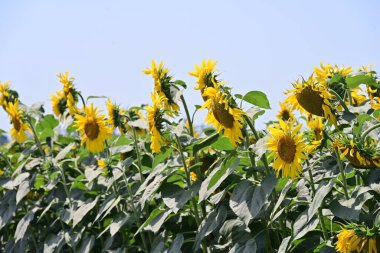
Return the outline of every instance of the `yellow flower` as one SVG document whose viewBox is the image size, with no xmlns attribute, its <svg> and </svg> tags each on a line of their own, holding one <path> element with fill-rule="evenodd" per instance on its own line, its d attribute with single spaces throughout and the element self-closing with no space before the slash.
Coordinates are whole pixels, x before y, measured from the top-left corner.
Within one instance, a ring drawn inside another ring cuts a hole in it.
<svg viewBox="0 0 380 253">
<path fill-rule="evenodd" d="M 298 133 L 301 127 L 301 124 L 297 125 L 294 129 L 292 128 L 293 122 L 285 122 L 279 119 L 279 124 L 275 124 L 274 127 L 269 127 L 268 129 L 271 137 L 267 138 L 268 144 L 267 142 L 268 150 L 271 150 L 270 156 L 274 158 L 273 167 L 277 174 L 278 177 L 281 172 L 282 177 L 289 177 L 293 179 L 297 178 L 302 171 L 302 161 L 307 158 L 303 152 L 307 148 L 302 137 L 302 133 Z"/>
<path fill-rule="evenodd" d="M 151 143 L 150 147 L 153 153 L 158 153 L 161 151 L 161 147 L 165 144 L 165 141 L 162 135 L 163 127 L 163 123 L 162 118 L 163 120 L 164 113 L 163 109 L 159 107 L 162 103 L 162 97 L 158 96 L 158 94 L 153 92 L 151 95 L 152 102 L 152 106 L 147 106 L 147 113 L 149 126 L 149 130 L 151 135 Z"/>
<path fill-rule="evenodd" d="M 55 96 L 53 93 L 51 96 L 51 102 L 53 111 L 56 116 L 59 117 L 63 115 L 67 107 L 67 104 L 65 96 L 63 92 L 61 91 L 57 91 Z"/>
<path fill-rule="evenodd" d="M 355 234 L 354 230 L 347 230 L 343 228 L 343 229 L 337 236 L 338 240 L 335 244 L 336 246 L 335 248 L 338 252 L 343 253 L 350 253 L 356 251 L 361 252 L 360 248 L 361 244 L 361 239 Z"/>
<path fill-rule="evenodd" d="M 89 152 L 96 153 L 100 152 L 104 150 L 104 142 L 110 138 L 112 133 L 112 129 L 107 124 L 105 117 L 105 115 L 101 114 L 99 110 L 91 104 L 90 106 L 85 106 L 83 115 L 77 113 L 75 116 L 76 119 L 75 124 L 79 131 L 82 139 L 81 143 L 86 145 L 86 148 Z"/>
<path fill-rule="evenodd" d="M 307 112 L 314 115 L 327 118 L 336 126 L 336 118 L 332 111 L 332 107 L 329 99 L 333 98 L 333 95 L 328 92 L 324 86 L 314 82 L 311 75 L 308 80 L 303 80 L 302 82 L 296 81 L 293 85 L 295 89 L 285 92 L 291 95 L 284 101 L 290 104 L 296 109 L 300 110 L 301 114 Z"/>
<path fill-rule="evenodd" d="M 307 153 L 312 153 L 317 149 L 319 148 L 322 143 L 323 137 L 323 125 L 322 118 L 309 115 L 309 116 L 307 120 L 307 124 L 311 130 L 312 132 L 312 140 L 310 145 L 308 145 Z"/>
<path fill-rule="evenodd" d="M 229 94 L 223 91 L 218 90 L 219 86 L 217 87 L 209 87 L 205 89 L 204 93 L 208 99 L 202 107 L 202 109 L 207 108 L 208 110 L 206 122 L 216 127 L 218 132 L 223 132 L 224 136 L 230 139 L 231 143 L 235 146 L 239 143 L 241 143 L 243 138 L 242 131 L 242 125 L 244 112 L 240 109 L 230 103 L 229 99 Z"/>
<path fill-rule="evenodd" d="M 69 79 L 69 72 L 67 71 L 68 72 L 58 74 L 59 81 L 63 84 L 63 90 L 64 96 L 66 100 L 67 108 L 68 108 L 71 115 L 79 114 L 79 110 L 76 105 L 78 101 L 78 96 L 73 83 L 75 79 L 71 77 Z"/>
<path fill-rule="evenodd" d="M 365 96 L 362 94 L 360 94 L 361 88 L 358 86 L 351 90 L 352 105 L 355 106 L 360 106 L 363 102 L 367 100 L 366 96 Z M 349 101 L 345 103 L 349 104 Z"/>
<path fill-rule="evenodd" d="M 377 151 L 370 147 L 362 147 L 357 144 L 352 140 L 348 140 L 343 138 L 341 140 L 337 140 L 333 143 L 339 150 L 341 153 L 341 158 L 345 157 L 354 167 L 366 169 L 372 169 L 380 167 L 380 156 Z"/>
<path fill-rule="evenodd" d="M 217 84 L 215 71 L 216 71 L 215 67 L 217 63 L 216 61 L 212 61 L 212 59 L 206 60 L 204 59 L 201 64 L 200 66 L 196 65 L 195 66 L 195 71 L 189 72 L 189 74 L 197 78 L 197 82 L 196 80 L 197 85 L 195 88 L 196 90 L 200 90 L 202 94 L 207 87 L 216 87 L 216 83 Z"/>
<path fill-rule="evenodd" d="M 0 103 L 3 107 L 5 110 L 8 101 L 9 95 L 9 82 L 4 82 L 3 84 L 0 80 Z"/>
<path fill-rule="evenodd" d="M 27 123 L 25 122 L 23 112 L 19 105 L 19 101 L 17 100 L 16 99 L 15 103 L 9 102 L 7 105 L 6 110 L 9 116 L 12 123 L 12 128 L 10 131 L 11 136 L 19 143 L 20 143 L 24 142 L 27 136 L 26 135 L 26 131 L 30 131 L 30 129 Z"/>
<path fill-rule="evenodd" d="M 287 104 L 285 103 L 281 103 L 280 101 L 280 109 L 276 117 L 280 120 L 286 121 L 290 120 L 291 122 L 295 118 L 292 112 L 292 108 Z"/>
<path fill-rule="evenodd" d="M 99 167 L 102 169 L 106 168 L 107 164 L 106 163 L 103 159 L 99 159 L 97 162 Z"/>
<path fill-rule="evenodd" d="M 4 173 L 4 172 L 1 168 L 0 170 L 0 175 L 1 177 Z"/>
<path fill-rule="evenodd" d="M 336 74 L 340 74 L 344 77 L 345 77 L 354 70 L 351 67 L 345 68 L 343 64 L 341 67 L 340 67 L 336 65 L 332 66 L 333 65 L 328 64 L 324 66 L 323 63 L 320 63 L 320 68 L 319 68 L 315 66 L 314 69 L 315 73 L 314 80 L 321 84 L 322 85 L 327 86 L 327 84 L 330 78 L 331 78 Z"/>
<path fill-rule="evenodd" d="M 156 61 L 152 60 L 151 67 L 152 68 L 143 70 L 143 73 L 152 76 L 154 80 L 154 91 L 161 97 L 160 100 L 162 104 L 163 108 L 167 110 L 169 115 L 173 114 L 176 115 L 178 114 L 179 108 L 178 104 L 173 100 L 175 99 L 172 94 L 172 92 L 178 89 L 172 81 L 172 76 L 169 75 L 169 69 L 163 67 L 163 62 L 161 61 L 157 66 Z"/>
<path fill-rule="evenodd" d="M 122 121 L 122 116 L 121 116 L 123 112 L 121 108 L 117 105 L 113 103 L 112 103 L 110 99 L 108 99 L 106 103 L 106 105 L 108 113 L 108 123 L 114 128 L 119 128 L 120 133 L 126 133 L 126 128 Z"/>
</svg>

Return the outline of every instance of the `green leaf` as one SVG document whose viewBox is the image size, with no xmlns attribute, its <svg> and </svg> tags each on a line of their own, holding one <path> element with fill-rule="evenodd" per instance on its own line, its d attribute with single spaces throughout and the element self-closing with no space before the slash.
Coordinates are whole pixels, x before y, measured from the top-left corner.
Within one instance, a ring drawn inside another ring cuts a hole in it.
<svg viewBox="0 0 380 253">
<path fill-rule="evenodd" d="M 195 153 L 204 148 L 208 147 L 214 143 L 219 139 L 219 133 L 214 133 L 214 134 L 207 137 L 200 142 L 194 145 L 193 148 L 193 153 Z"/>
<path fill-rule="evenodd" d="M 219 137 L 217 141 L 212 144 L 211 147 L 217 150 L 224 151 L 234 150 L 235 148 L 232 144 L 228 137 Z"/>
<path fill-rule="evenodd" d="M 380 228 L 380 213 L 379 211 L 375 219 L 374 224 L 375 227 Z"/>
<path fill-rule="evenodd" d="M 361 135 L 364 122 L 371 120 L 374 118 L 367 114 L 362 114 L 358 116 L 357 121 L 354 125 L 353 130 L 354 135 Z"/>
<path fill-rule="evenodd" d="M 169 148 L 167 149 L 163 152 L 160 153 L 154 157 L 153 163 L 152 167 L 154 168 L 159 164 L 165 160 L 171 155 L 173 150 L 172 148 Z"/>
<path fill-rule="evenodd" d="M 380 88 L 380 85 L 377 83 L 375 78 L 365 74 L 358 74 L 360 75 L 351 76 L 347 76 L 346 79 L 347 87 L 351 89 L 355 88 L 356 87 L 361 84 L 371 85 L 372 86 L 378 88 Z"/>
<path fill-rule="evenodd" d="M 243 100 L 245 100 L 247 102 L 265 109 L 271 109 L 269 101 L 265 93 L 264 93 L 260 91 L 251 91 L 244 95 Z"/>
<path fill-rule="evenodd" d="M 41 174 L 37 174 L 36 178 L 34 182 L 34 188 L 37 190 L 41 188 L 43 185 L 44 187 L 45 181 L 45 177 Z"/>
<path fill-rule="evenodd" d="M 100 99 L 98 98 L 103 99 L 104 98 L 105 99 L 109 98 L 106 96 L 88 96 L 86 100 L 87 103 L 90 99 Z"/>
<path fill-rule="evenodd" d="M 186 89 L 187 87 L 186 83 L 184 81 L 180 80 L 175 80 L 174 83 L 183 87 Z"/>
</svg>

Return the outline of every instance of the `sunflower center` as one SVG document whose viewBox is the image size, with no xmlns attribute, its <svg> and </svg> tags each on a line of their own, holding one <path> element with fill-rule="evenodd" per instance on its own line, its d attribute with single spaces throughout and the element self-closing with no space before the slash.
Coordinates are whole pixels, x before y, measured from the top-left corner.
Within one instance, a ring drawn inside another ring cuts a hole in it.
<svg viewBox="0 0 380 253">
<path fill-rule="evenodd" d="M 312 114 L 323 117 L 324 116 L 324 112 L 322 106 L 324 104 L 324 100 L 321 96 L 319 91 L 315 91 L 310 87 L 305 87 L 300 93 L 296 94 L 296 96 L 297 100 L 302 107 L 307 111 Z"/>
<path fill-rule="evenodd" d="M 296 144 L 292 138 L 290 137 L 292 136 L 283 136 L 279 141 L 277 145 L 277 148 L 279 156 L 281 159 L 288 163 L 292 163 L 294 159 L 296 152 Z"/>
<path fill-rule="evenodd" d="M 283 110 L 281 114 L 282 119 L 285 121 L 289 120 L 290 118 L 290 112 L 287 110 Z"/>
<path fill-rule="evenodd" d="M 12 123 L 16 131 L 20 131 L 21 127 L 21 123 L 19 119 L 15 118 L 12 118 Z"/>
<path fill-rule="evenodd" d="M 86 136 L 90 139 L 92 140 L 97 138 L 99 134 L 99 127 L 95 120 L 91 118 L 90 117 L 86 123 L 84 128 Z"/>
<path fill-rule="evenodd" d="M 219 102 L 214 100 L 213 107 L 213 114 L 217 121 L 225 127 L 230 129 L 233 128 L 234 119 L 233 114 L 232 116 L 226 108 L 226 104 L 223 102 L 224 103 L 219 103 Z"/>
</svg>

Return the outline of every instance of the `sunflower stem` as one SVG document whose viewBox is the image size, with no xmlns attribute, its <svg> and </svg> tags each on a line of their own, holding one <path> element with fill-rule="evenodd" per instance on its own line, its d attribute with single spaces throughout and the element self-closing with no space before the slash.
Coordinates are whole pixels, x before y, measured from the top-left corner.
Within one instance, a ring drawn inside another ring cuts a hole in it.
<svg viewBox="0 0 380 253">
<path fill-rule="evenodd" d="M 140 178 L 141 183 L 143 183 L 145 179 L 144 178 L 142 171 L 142 167 L 141 158 L 140 152 L 138 147 L 137 138 L 135 127 L 132 127 L 134 140 L 134 146 L 137 156 L 138 163 L 138 167 Z"/>
<path fill-rule="evenodd" d="M 347 201 L 349 198 L 348 192 L 347 189 L 347 184 L 345 172 L 343 168 L 342 162 L 340 158 L 340 153 L 338 149 L 339 148 L 335 148 L 335 153 L 339 169 L 342 176 L 343 182 L 343 184 L 344 194 Z"/>
<path fill-rule="evenodd" d="M 244 118 L 246 122 L 250 128 L 256 140 L 256 142 L 259 138 L 259 136 L 251 120 L 247 115 L 243 115 Z M 263 154 L 262 158 L 261 159 L 263 163 L 268 174 L 270 173 L 270 169 L 268 163 L 266 154 Z"/>
<path fill-rule="evenodd" d="M 77 93 L 81 100 L 84 108 L 86 108 L 86 103 L 83 97 L 80 92 L 77 92 Z"/>
<path fill-rule="evenodd" d="M 338 99 L 340 103 L 343 107 L 346 112 L 349 112 L 349 110 L 347 106 L 343 100 L 338 93 L 331 89 L 329 89 L 330 92 L 334 94 L 337 99 Z"/>
<path fill-rule="evenodd" d="M 248 150 L 250 142 L 249 138 L 248 133 L 246 130 L 247 129 L 243 129 L 245 130 L 245 147 L 247 149 L 251 164 L 252 168 L 253 172 L 252 170 L 252 175 L 254 179 L 254 180 L 258 180 L 257 177 L 256 171 L 254 171 L 254 167 L 256 167 L 255 156 L 253 153 Z"/>
<path fill-rule="evenodd" d="M 63 184 L 64 190 L 66 194 L 69 201 L 70 209 L 72 206 L 71 194 L 67 187 L 67 183 L 64 172 L 63 168 L 61 168 L 58 164 L 57 166 L 60 171 L 62 175 Z"/>
<path fill-rule="evenodd" d="M 370 132 L 380 127 L 380 123 L 376 124 L 372 126 L 365 131 L 363 132 L 362 139 L 363 143 L 365 140 L 365 139 Z"/>
<path fill-rule="evenodd" d="M 346 92 L 348 96 L 349 100 L 350 106 L 353 106 L 353 102 L 352 98 L 351 91 L 350 89 L 347 89 L 347 92 Z"/>
<path fill-rule="evenodd" d="M 326 228 L 326 226 L 323 219 L 322 209 L 320 206 L 318 209 L 318 216 L 321 224 L 323 235 L 326 242 L 328 239 L 328 234 Z M 316 191 L 313 177 L 311 169 L 312 169 L 308 161 L 306 160 L 308 167 L 308 172 L 310 179 L 310 183 L 313 195 L 313 199 L 315 197 L 316 193 Z"/>
<path fill-rule="evenodd" d="M 186 115 L 187 119 L 189 123 L 189 128 L 190 134 L 193 138 L 194 136 L 194 132 L 192 118 L 191 119 L 189 111 L 187 105 L 187 104 L 183 95 L 181 95 L 180 98 L 182 102 Z"/>
<path fill-rule="evenodd" d="M 43 157 L 44 161 L 46 157 L 44 150 L 43 152 L 42 146 L 37 134 L 36 130 L 29 117 L 29 116 L 26 118 L 29 125 L 33 133 L 34 139 L 37 146 L 40 152 Z"/>
<path fill-rule="evenodd" d="M 178 146 L 180 152 L 181 158 L 186 175 L 186 182 L 188 187 L 190 188 L 192 184 L 191 181 L 190 171 L 189 170 L 187 166 L 183 151 L 180 141 L 177 135 L 175 135 Z M 191 199 L 192 207 L 197 227 L 199 227 L 201 223 L 199 214 L 198 207 L 194 198 L 194 197 Z M 207 249 L 203 241 L 202 244 L 202 251 L 205 253 L 207 253 Z"/>
</svg>

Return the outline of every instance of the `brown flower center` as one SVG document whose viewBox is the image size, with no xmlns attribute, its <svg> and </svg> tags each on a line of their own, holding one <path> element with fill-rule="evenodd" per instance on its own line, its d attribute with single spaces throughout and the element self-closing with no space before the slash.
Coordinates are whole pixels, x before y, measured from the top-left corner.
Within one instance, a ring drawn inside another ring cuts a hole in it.
<svg viewBox="0 0 380 253">
<path fill-rule="evenodd" d="M 219 103 L 219 102 L 214 100 L 213 103 L 213 114 L 217 121 L 225 127 L 230 129 L 233 128 L 234 116 L 229 113 L 228 109 L 225 109 L 226 105 L 223 101 L 223 103 Z"/>
<path fill-rule="evenodd" d="M 296 96 L 297 100 L 302 107 L 307 111 L 312 114 L 323 117 L 324 116 L 324 112 L 322 106 L 324 104 L 324 100 L 321 96 L 320 94 L 321 92 L 313 90 L 311 87 L 305 87 L 300 93 L 296 94 Z"/>
<path fill-rule="evenodd" d="M 20 131 L 21 127 L 21 123 L 19 119 L 17 118 L 12 118 L 12 120 L 11 120 L 14 127 L 16 131 Z"/>
<path fill-rule="evenodd" d="M 281 159 L 288 163 L 292 163 L 294 159 L 296 152 L 296 145 L 294 141 L 291 137 L 292 136 L 283 136 L 279 141 L 277 145 L 277 148 L 279 156 Z"/>
<path fill-rule="evenodd" d="M 89 118 L 84 128 L 86 136 L 91 140 L 96 139 L 98 137 L 99 133 L 99 126 L 94 119 L 90 118 Z"/>
<path fill-rule="evenodd" d="M 281 114 L 281 118 L 285 121 L 289 120 L 290 118 L 290 112 L 286 109 L 282 111 Z"/>
</svg>

